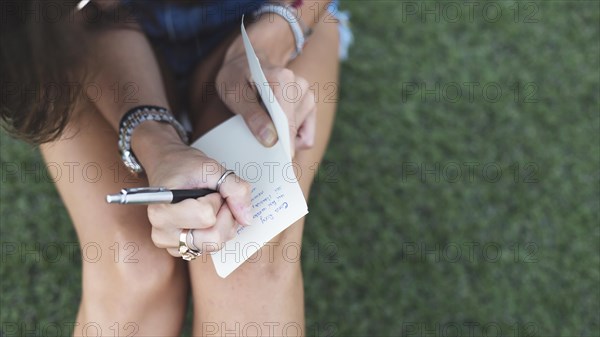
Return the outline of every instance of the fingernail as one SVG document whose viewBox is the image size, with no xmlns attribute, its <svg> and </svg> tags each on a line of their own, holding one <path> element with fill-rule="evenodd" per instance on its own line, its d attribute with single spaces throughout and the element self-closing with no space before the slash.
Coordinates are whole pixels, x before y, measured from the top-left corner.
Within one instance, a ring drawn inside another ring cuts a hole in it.
<svg viewBox="0 0 600 337">
<path fill-rule="evenodd" d="M 263 128 L 264 129 L 260 132 L 259 136 L 263 145 L 270 147 L 270 146 L 274 145 L 276 138 L 276 133 L 271 126 L 270 126 Z"/>
</svg>

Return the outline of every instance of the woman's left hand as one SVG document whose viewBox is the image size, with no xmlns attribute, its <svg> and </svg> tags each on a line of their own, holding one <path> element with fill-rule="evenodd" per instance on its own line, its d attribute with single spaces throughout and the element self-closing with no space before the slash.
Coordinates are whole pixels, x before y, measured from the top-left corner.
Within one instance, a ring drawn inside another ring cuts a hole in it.
<svg viewBox="0 0 600 337">
<path fill-rule="evenodd" d="M 295 151 L 311 148 L 314 143 L 316 124 L 316 105 L 314 93 L 310 90 L 308 81 L 296 74 L 290 69 L 272 64 L 265 58 L 260 58 L 261 66 L 277 100 L 288 118 L 292 157 Z M 220 97 L 231 111 L 242 116 L 253 134 L 264 146 L 271 147 L 277 142 L 278 136 L 273 123 L 268 113 L 260 102 L 260 97 L 253 82 L 245 54 L 239 54 L 232 58 L 226 59 L 216 78 L 217 91 Z M 237 90 L 233 95 L 231 90 Z"/>
</svg>

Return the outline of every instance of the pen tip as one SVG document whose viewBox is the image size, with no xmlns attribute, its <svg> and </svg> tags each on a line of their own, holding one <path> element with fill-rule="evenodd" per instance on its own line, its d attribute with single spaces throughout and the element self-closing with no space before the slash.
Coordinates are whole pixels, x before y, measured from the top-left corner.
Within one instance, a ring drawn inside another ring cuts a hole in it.
<svg viewBox="0 0 600 337">
<path fill-rule="evenodd" d="M 107 203 L 119 203 L 121 199 L 121 196 L 119 195 L 107 195 L 106 198 Z"/>
</svg>

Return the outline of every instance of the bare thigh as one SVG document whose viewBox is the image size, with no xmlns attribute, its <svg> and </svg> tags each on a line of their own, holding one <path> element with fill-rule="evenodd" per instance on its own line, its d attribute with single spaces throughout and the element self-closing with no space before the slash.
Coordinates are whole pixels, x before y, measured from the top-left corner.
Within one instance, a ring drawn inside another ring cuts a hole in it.
<svg viewBox="0 0 600 337">
<path fill-rule="evenodd" d="M 129 177 L 118 155 L 117 134 L 94 107 L 85 108 L 71 121 L 70 128 L 60 140 L 42 146 L 41 150 L 46 161 L 60 166 L 63 172 L 74 172 L 67 177 L 64 173 L 56 183 L 57 188 L 70 215 L 82 248 L 83 277 L 82 298 L 74 335 L 95 334 L 97 330 L 101 335 L 126 335 L 165 336 L 179 333 L 184 315 L 188 283 L 187 271 L 179 259 L 174 259 L 163 249 L 156 248 L 151 240 L 151 229 L 145 206 L 134 206 L 108 205 L 105 201 L 106 194 L 118 192 L 122 188 L 148 185 L 146 180 Z"/>
<path fill-rule="evenodd" d="M 283 247 L 301 247 L 304 219 L 300 219 L 269 243 L 268 253 L 263 249 L 259 259 L 252 257 L 252 263 L 247 262 L 224 280 L 217 276 L 211 259 L 199 259 L 190 264 L 190 272 L 194 302 L 194 331 L 196 335 L 207 334 L 224 335 L 228 333 L 243 334 L 245 329 L 273 335 L 296 334 L 296 329 L 304 329 L 303 283 L 299 259 L 284 258 Z M 338 24 L 319 22 L 302 55 L 287 66 L 297 74 L 307 79 L 317 93 L 317 128 L 315 145 L 311 149 L 298 152 L 293 160 L 301 168 L 297 173 L 302 190 L 307 198 L 318 165 L 326 149 L 335 115 L 339 64 L 338 55 Z M 229 39 L 202 62 L 195 74 L 192 95 L 196 99 L 191 102 L 196 137 L 229 118 L 233 115 L 217 96 L 208 94 L 205 83 L 213 82 L 221 64 Z"/>
</svg>

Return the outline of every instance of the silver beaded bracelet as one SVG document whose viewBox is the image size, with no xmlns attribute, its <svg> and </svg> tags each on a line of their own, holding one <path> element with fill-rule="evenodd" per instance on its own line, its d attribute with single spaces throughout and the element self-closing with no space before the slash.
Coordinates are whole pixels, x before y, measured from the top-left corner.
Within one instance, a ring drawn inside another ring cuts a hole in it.
<svg viewBox="0 0 600 337">
<path fill-rule="evenodd" d="M 184 143 L 188 144 L 188 137 L 186 132 L 182 125 L 171 115 L 167 109 L 154 106 L 139 106 L 128 111 L 122 118 L 119 125 L 119 139 L 118 143 L 119 149 L 123 163 L 132 173 L 137 174 L 145 172 L 135 156 L 131 148 L 131 139 L 134 129 L 142 123 L 146 121 L 156 121 L 171 124 L 175 129 Z"/>
<path fill-rule="evenodd" d="M 257 18 L 261 15 L 267 13 L 274 13 L 284 18 L 289 24 L 294 36 L 296 44 L 296 49 L 290 60 L 290 61 L 296 58 L 302 51 L 308 37 L 312 33 L 312 29 L 306 29 L 306 27 L 296 13 L 293 7 L 282 4 L 271 3 L 267 3 L 254 12 L 254 17 Z"/>
</svg>

